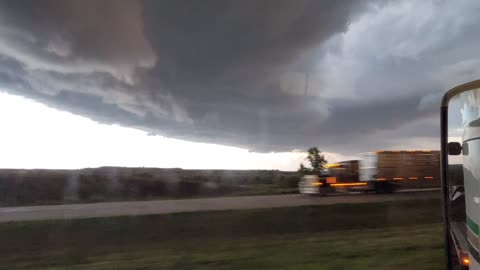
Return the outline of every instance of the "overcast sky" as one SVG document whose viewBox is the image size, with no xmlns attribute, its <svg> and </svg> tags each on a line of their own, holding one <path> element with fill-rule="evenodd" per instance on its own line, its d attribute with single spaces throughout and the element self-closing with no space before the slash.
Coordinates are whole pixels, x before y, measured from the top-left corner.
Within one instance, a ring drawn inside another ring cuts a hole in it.
<svg viewBox="0 0 480 270">
<path fill-rule="evenodd" d="M 325 151 L 349 157 L 361 152 L 379 149 L 439 149 L 439 102 L 442 94 L 456 84 L 479 78 L 480 72 L 480 2 L 475 0 L 439 1 L 339 1 L 277 0 L 249 1 L 223 0 L 121 1 L 109 0 L 99 1 L 51 0 L 47 1 L 0 1 L 0 85 L 9 95 L 22 96 L 56 109 L 86 118 L 103 127 L 124 127 L 170 139 L 227 146 L 246 151 L 264 153 L 303 150 L 314 145 Z"/>
</svg>

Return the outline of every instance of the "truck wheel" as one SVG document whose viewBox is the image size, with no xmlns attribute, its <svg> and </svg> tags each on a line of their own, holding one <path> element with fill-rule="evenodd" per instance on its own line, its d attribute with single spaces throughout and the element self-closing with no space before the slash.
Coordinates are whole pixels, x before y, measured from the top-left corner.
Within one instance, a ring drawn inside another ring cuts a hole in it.
<svg viewBox="0 0 480 270">
<path fill-rule="evenodd" d="M 389 183 L 385 183 L 387 184 L 386 187 L 386 193 L 394 193 L 396 191 L 397 187 L 396 185 Z"/>
<path fill-rule="evenodd" d="M 375 182 L 374 185 L 374 190 L 376 194 L 384 194 L 385 192 L 384 183 L 379 182 Z"/>
<path fill-rule="evenodd" d="M 374 188 L 376 193 L 379 194 L 388 194 L 392 193 L 396 190 L 396 186 L 393 184 L 386 182 L 375 182 Z"/>
<path fill-rule="evenodd" d="M 327 193 L 327 188 L 324 188 L 320 187 L 319 190 L 319 195 L 322 196 L 326 196 L 328 192 Z"/>
</svg>

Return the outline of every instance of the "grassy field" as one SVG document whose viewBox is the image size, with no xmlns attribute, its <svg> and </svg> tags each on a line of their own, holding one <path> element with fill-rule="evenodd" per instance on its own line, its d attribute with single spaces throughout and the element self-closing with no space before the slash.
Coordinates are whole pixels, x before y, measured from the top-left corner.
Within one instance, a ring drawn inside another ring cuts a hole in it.
<svg viewBox="0 0 480 270">
<path fill-rule="evenodd" d="M 443 261 L 440 200 L 414 201 L 374 204 L 317 206 L 271 209 L 174 214 L 170 215 L 39 222 L 12 223 L 0 225 L 1 244 L 0 269 L 370 269 L 442 269 Z"/>
</svg>

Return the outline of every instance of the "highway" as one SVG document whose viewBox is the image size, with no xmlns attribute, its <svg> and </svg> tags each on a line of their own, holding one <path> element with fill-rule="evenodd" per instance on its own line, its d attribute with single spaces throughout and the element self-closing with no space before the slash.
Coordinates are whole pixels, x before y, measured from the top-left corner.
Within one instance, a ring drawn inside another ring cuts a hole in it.
<svg viewBox="0 0 480 270">
<path fill-rule="evenodd" d="M 79 204 L 55 205 L 41 206 L 7 207 L 0 208 L 0 222 L 26 221 L 43 220 L 88 218 L 122 216 L 128 216 L 206 211 L 225 210 L 289 207 L 308 205 L 326 205 L 346 203 L 367 203 L 393 201 L 407 200 L 427 198 L 440 198 L 440 193 L 439 189 L 430 189 L 426 190 L 408 190 L 392 194 L 379 195 L 377 194 L 348 194 L 319 197 L 298 194 L 284 195 L 252 196 L 187 199 L 148 201 L 122 202 L 114 202 Z"/>
</svg>

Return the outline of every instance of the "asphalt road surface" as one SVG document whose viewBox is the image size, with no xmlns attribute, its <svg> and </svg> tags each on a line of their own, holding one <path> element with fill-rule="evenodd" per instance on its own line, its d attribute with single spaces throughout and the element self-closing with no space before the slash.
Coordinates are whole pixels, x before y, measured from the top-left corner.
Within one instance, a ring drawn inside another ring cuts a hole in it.
<svg viewBox="0 0 480 270">
<path fill-rule="evenodd" d="M 375 194 L 349 194 L 321 197 L 317 197 L 298 194 L 286 195 L 252 196 L 191 199 L 125 202 L 116 202 L 39 206 L 13 207 L 8 207 L 0 208 L 0 222 L 65 219 L 143 215 L 220 210 L 234 210 L 245 209 L 266 208 L 289 207 L 307 205 L 325 205 L 345 203 L 364 203 L 407 200 L 427 198 L 440 198 L 440 190 L 431 190 L 415 190 L 405 191 L 398 193 L 381 195 Z"/>
</svg>

